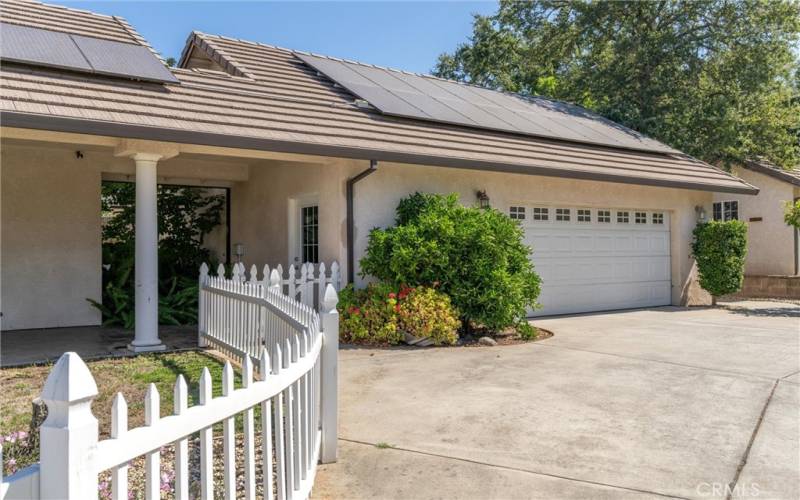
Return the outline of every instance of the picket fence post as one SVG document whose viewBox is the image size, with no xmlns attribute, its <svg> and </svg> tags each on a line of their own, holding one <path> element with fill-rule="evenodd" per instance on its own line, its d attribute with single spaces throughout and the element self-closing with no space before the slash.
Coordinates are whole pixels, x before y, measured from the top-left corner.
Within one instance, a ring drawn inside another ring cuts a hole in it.
<svg viewBox="0 0 800 500">
<path fill-rule="evenodd" d="M 327 284 L 321 306 L 320 316 L 323 338 L 321 357 L 321 416 L 322 432 L 320 458 L 321 463 L 334 463 L 337 459 L 338 397 L 338 364 L 339 314 L 337 310 L 338 296 L 334 286 Z"/>
<path fill-rule="evenodd" d="M 207 283 L 209 269 L 206 263 L 203 263 L 200 268 L 199 285 L 198 322 L 198 347 L 207 347 L 207 341 L 204 337 L 207 327 L 206 294 L 203 290 L 203 286 Z"/>
<path fill-rule="evenodd" d="M 47 404 L 48 414 L 40 429 L 40 494 L 42 499 L 79 500 L 98 497 L 98 484 L 95 460 L 98 444 L 98 422 L 91 412 L 91 403 L 98 394 L 96 383 L 87 366 L 75 352 L 67 352 L 61 356 L 45 382 L 41 398 Z"/>
</svg>

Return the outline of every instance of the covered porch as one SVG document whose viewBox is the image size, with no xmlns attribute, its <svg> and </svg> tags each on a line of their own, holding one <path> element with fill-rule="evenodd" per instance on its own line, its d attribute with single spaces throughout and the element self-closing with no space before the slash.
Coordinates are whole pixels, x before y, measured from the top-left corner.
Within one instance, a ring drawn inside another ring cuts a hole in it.
<svg viewBox="0 0 800 500">
<path fill-rule="evenodd" d="M 103 136 L 4 128 L 2 145 L 2 297 L 3 366 L 13 351 L 15 359 L 34 361 L 48 358 L 47 351 L 81 350 L 76 346 L 86 345 L 87 352 L 113 354 L 120 351 L 139 352 L 177 348 L 198 340 L 191 328 L 158 328 L 158 231 L 156 195 L 158 184 L 226 188 L 229 237 L 216 238 L 212 245 L 219 261 L 287 267 L 311 258 L 319 262 L 346 262 L 346 248 L 342 237 L 346 214 L 344 194 L 346 179 L 352 169 L 362 167 L 358 161 L 347 163 L 331 158 L 107 137 Z M 100 329 L 101 315 L 86 299 L 102 300 L 102 273 L 100 188 L 103 181 L 136 182 L 135 271 L 136 332 L 132 334 L 114 329 Z M 317 215 L 312 239 L 303 224 L 303 210 L 312 211 Z"/>
</svg>

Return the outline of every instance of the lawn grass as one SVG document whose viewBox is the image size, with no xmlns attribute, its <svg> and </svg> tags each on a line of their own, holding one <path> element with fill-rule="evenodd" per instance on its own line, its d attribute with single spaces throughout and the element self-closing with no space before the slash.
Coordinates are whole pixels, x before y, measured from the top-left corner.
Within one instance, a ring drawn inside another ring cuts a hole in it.
<svg viewBox="0 0 800 500">
<path fill-rule="evenodd" d="M 160 412 L 163 417 L 173 413 L 173 392 L 176 376 L 183 374 L 189 388 L 189 406 L 198 404 L 199 380 L 203 367 L 208 367 L 213 381 L 213 393 L 215 397 L 220 395 L 223 361 L 202 352 L 181 352 L 175 353 L 149 354 L 132 357 L 106 359 L 86 362 L 96 381 L 99 393 L 92 405 L 92 410 L 99 423 L 100 439 L 109 438 L 111 428 L 111 409 L 114 396 L 118 391 L 123 394 L 128 404 L 129 414 L 129 428 L 144 425 L 144 397 L 149 383 L 155 384 L 160 394 Z M 53 366 L 47 365 L 0 369 L 0 435 L 5 436 L 15 432 L 28 431 L 32 414 L 32 400 L 39 396 L 45 381 Z M 23 467 L 38 460 L 38 450 L 31 450 L 30 454 L 18 457 L 16 467 Z M 235 370 L 235 386 L 240 387 L 242 379 Z M 14 457 L 4 456 L 4 461 Z"/>
</svg>

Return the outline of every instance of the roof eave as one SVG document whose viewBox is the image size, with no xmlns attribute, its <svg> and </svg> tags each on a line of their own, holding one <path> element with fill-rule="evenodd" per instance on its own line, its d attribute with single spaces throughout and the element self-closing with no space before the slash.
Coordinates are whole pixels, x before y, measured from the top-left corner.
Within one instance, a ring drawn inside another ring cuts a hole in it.
<svg viewBox="0 0 800 500">
<path fill-rule="evenodd" d="M 709 183 L 676 181 L 561 169 L 557 168 L 472 160 L 463 158 L 427 155 L 371 149 L 277 140 L 137 125 L 5 111 L 0 111 L 0 120 L 3 127 L 9 127 L 158 141 L 276 152 L 392 162 L 544 176 L 694 190 L 758 195 L 759 189 L 740 180 L 740 186 L 732 186 Z"/>
<path fill-rule="evenodd" d="M 763 165 L 757 162 L 751 160 L 747 160 L 742 165 L 742 167 L 756 172 L 762 173 L 771 177 L 788 183 L 796 186 L 800 186 L 800 178 L 794 176 L 768 166 Z"/>
</svg>

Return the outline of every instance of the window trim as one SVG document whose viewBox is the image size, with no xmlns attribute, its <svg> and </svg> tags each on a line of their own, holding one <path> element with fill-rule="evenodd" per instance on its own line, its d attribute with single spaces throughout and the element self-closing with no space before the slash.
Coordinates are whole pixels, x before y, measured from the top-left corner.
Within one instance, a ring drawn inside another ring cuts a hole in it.
<svg viewBox="0 0 800 500">
<path fill-rule="evenodd" d="M 712 220 L 717 221 L 721 221 L 740 220 L 739 215 L 739 209 L 738 200 L 725 200 L 721 201 L 715 202 L 712 205 Z"/>
<path fill-rule="evenodd" d="M 565 207 L 560 207 L 555 209 L 554 222 L 569 222 L 569 223 L 573 222 L 571 215 L 572 215 L 572 209 Z M 563 213 L 559 213 L 560 210 Z M 566 216 L 566 219 L 562 218 Z"/>
</svg>

